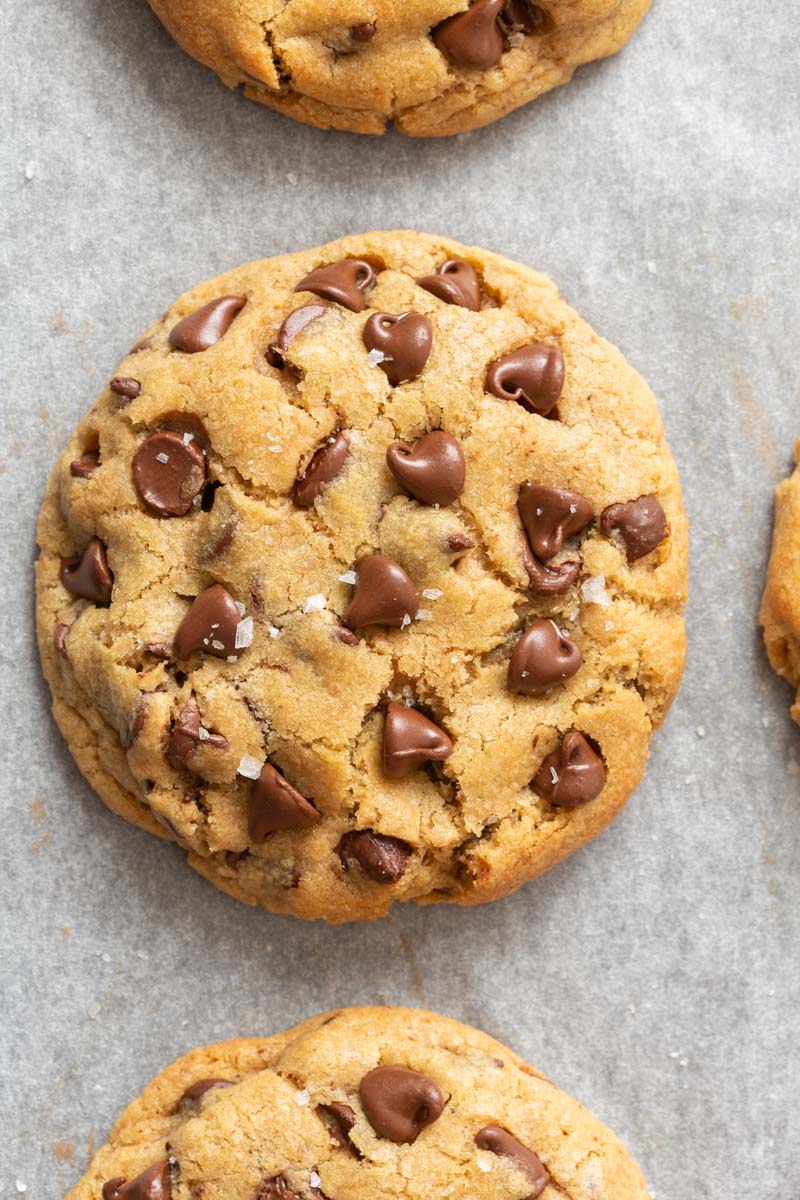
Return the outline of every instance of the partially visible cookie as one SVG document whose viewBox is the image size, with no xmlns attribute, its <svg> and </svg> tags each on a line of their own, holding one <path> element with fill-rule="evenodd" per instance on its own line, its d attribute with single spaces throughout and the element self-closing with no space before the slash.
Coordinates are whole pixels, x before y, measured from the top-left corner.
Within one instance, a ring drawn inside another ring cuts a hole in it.
<svg viewBox="0 0 800 1200">
<path fill-rule="evenodd" d="M 613 1133 L 555 1085 L 491 1037 L 458 1022 L 422 1010 L 356 1007 L 325 1014 L 268 1039 L 236 1040 L 195 1050 L 164 1070 L 124 1112 L 67 1200 L 400 1200 L 430 1200 L 448 1197 L 480 1200 L 649 1200 L 642 1174 Z"/>
<path fill-rule="evenodd" d="M 179 842 L 197 870 L 238 899 L 300 916 L 338 921 L 381 916 L 395 900 L 482 902 L 506 894 L 594 837 L 618 812 L 643 774 L 650 738 L 675 695 L 683 668 L 687 533 L 678 478 L 651 393 L 638 375 L 562 301 L 548 279 L 496 255 L 425 234 L 361 234 L 323 247 L 241 267 L 182 296 L 132 349 L 70 441 L 50 480 L 39 526 L 38 617 L 41 651 L 58 722 L 80 767 L 108 805 L 127 820 Z"/>
<path fill-rule="evenodd" d="M 649 7 L 650 0 L 421 0 L 271 0 L 150 0 L 151 6 L 185 51 L 214 69 L 228 86 L 243 86 L 245 95 L 308 124 L 379 135 L 391 121 L 403 133 L 419 136 L 448 135 L 485 125 L 571 78 L 577 65 L 614 54 L 629 39 Z"/>
<path fill-rule="evenodd" d="M 769 659 L 775 671 L 798 689 L 796 699 L 791 711 L 793 718 L 800 724 L 800 466 L 796 466 L 792 475 L 781 483 L 776 491 L 773 541 L 760 617 Z M 800 440 L 795 448 L 796 463 L 800 463 Z"/>
</svg>

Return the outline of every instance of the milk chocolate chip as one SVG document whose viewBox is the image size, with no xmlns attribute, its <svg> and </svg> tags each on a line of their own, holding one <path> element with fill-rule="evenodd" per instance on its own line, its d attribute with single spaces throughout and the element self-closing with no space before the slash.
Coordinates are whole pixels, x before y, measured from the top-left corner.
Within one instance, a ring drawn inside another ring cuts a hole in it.
<svg viewBox="0 0 800 1200">
<path fill-rule="evenodd" d="M 310 303 L 290 312 L 282 323 L 273 343 L 269 345 L 266 355 L 268 363 L 277 369 L 284 369 L 286 365 L 285 354 L 292 342 L 302 331 L 311 322 L 324 314 L 327 306 L 320 304 Z"/>
<path fill-rule="evenodd" d="M 558 807 L 573 808 L 594 800 L 604 788 L 607 776 L 606 769 L 602 759 L 584 736 L 576 731 L 570 731 L 564 736 L 558 749 L 546 757 L 532 780 L 532 789 Z"/>
<path fill-rule="evenodd" d="M 361 559 L 356 568 L 357 581 L 351 602 L 342 619 L 342 623 L 354 631 L 373 624 L 400 628 L 408 625 L 416 618 L 419 606 L 419 599 L 417 591 L 408 575 L 399 564 L 387 556 L 380 554 L 372 554 Z"/>
<path fill-rule="evenodd" d="M 569 560 L 553 565 L 543 563 L 532 553 L 527 537 L 522 534 L 522 545 L 523 563 L 528 575 L 531 590 L 545 594 L 558 594 L 568 589 L 577 579 L 581 570 L 581 560 Z"/>
<path fill-rule="evenodd" d="M 139 396 L 141 389 L 141 385 L 135 378 L 124 376 L 115 376 L 110 381 L 109 386 L 112 391 L 128 400 L 133 400 Z M 134 347 L 130 353 L 134 353 L 145 347 L 141 345 L 138 347 Z"/>
<path fill-rule="evenodd" d="M 419 286 L 447 303 L 463 307 L 473 311 L 479 311 L 481 306 L 481 285 L 479 275 L 471 265 L 463 259 L 448 260 L 439 266 L 435 273 L 418 279 Z"/>
<path fill-rule="evenodd" d="M 383 768 L 386 776 L 395 779 L 402 778 L 412 773 L 418 766 L 427 761 L 444 761 L 453 753 L 453 742 L 445 731 L 415 709 L 402 704 L 390 702 L 386 714 L 383 743 Z"/>
<path fill-rule="evenodd" d="M 536 1200 L 550 1181 L 550 1175 L 537 1155 L 505 1130 L 497 1126 L 486 1126 L 475 1136 L 475 1143 L 479 1148 L 510 1159 L 532 1185 L 534 1189 L 527 1195 L 526 1200 Z"/>
<path fill-rule="evenodd" d="M 370 21 L 361 23 L 351 27 L 350 33 L 353 40 L 362 43 L 368 43 L 373 39 L 376 31 L 376 22 Z"/>
<path fill-rule="evenodd" d="M 529 696 L 539 696 L 576 674 L 583 662 L 581 651 L 575 642 L 561 632 L 553 620 L 543 619 L 536 622 L 525 630 L 514 649 L 509 663 L 508 676 L 508 687 L 510 691 Z"/>
<path fill-rule="evenodd" d="M 292 500 L 297 507 L 305 509 L 311 508 L 321 493 L 325 485 L 336 479 L 344 468 L 350 453 L 349 442 L 340 432 L 331 440 L 323 444 L 314 454 L 303 476 L 296 480 L 292 490 Z"/>
<path fill-rule="evenodd" d="M 282 1174 L 262 1181 L 256 1194 L 254 1200 L 302 1200 L 301 1196 L 290 1187 Z"/>
<path fill-rule="evenodd" d="M 253 784 L 249 823 L 249 834 L 252 842 L 261 843 L 275 831 L 308 828 L 320 821 L 321 815 L 300 793 L 296 791 L 276 769 L 267 762 L 262 769 L 259 777 Z"/>
<path fill-rule="evenodd" d="M 189 1086 L 184 1092 L 178 1101 L 176 1110 L 186 1105 L 198 1105 L 204 1096 L 212 1089 L 233 1087 L 235 1083 L 223 1079 L 212 1078 L 201 1080 Z"/>
<path fill-rule="evenodd" d="M 196 701 L 192 699 L 180 710 L 170 734 L 167 752 L 167 761 L 178 770 L 185 770 L 190 755 L 200 746 L 206 746 L 213 749 L 229 750 L 229 743 L 223 735 L 209 730 L 203 727 L 202 718 Z"/>
<path fill-rule="evenodd" d="M 67 656 L 66 643 L 66 639 L 70 629 L 69 625 L 65 623 L 58 623 L 55 628 L 53 638 L 53 644 L 56 652 L 65 657 Z"/>
<path fill-rule="evenodd" d="M 163 1160 L 148 1168 L 130 1182 L 126 1182 L 124 1177 L 116 1177 L 107 1181 L 102 1188 L 102 1200 L 171 1200 L 171 1186 L 168 1160 Z"/>
<path fill-rule="evenodd" d="M 355 1124 L 356 1118 L 354 1110 L 347 1104 L 340 1102 L 319 1105 L 318 1113 L 322 1113 L 326 1127 L 339 1144 L 345 1147 L 358 1157 L 362 1157 L 360 1153 L 350 1140 L 349 1133 Z"/>
<path fill-rule="evenodd" d="M 511 28 L 533 34 L 541 34 L 546 32 L 552 27 L 552 18 L 541 6 L 529 0 L 506 0 L 502 14 L 502 21 Z"/>
<path fill-rule="evenodd" d="M 662 506 L 655 496 L 640 496 L 637 500 L 612 504 L 604 509 L 600 521 L 602 532 L 609 537 L 616 533 L 620 538 L 625 549 L 627 562 L 633 562 L 654 550 L 664 539 L 667 533 L 667 520 Z"/>
<path fill-rule="evenodd" d="M 435 1082 L 419 1072 L 396 1066 L 374 1068 L 362 1078 L 359 1087 L 359 1096 L 365 1116 L 379 1136 L 396 1143 L 413 1143 L 424 1128 L 438 1119 L 444 1108 L 444 1097 Z"/>
<path fill-rule="evenodd" d="M 171 330 L 169 336 L 169 343 L 177 349 L 189 353 L 195 353 L 205 351 L 221 339 L 229 329 L 234 319 L 246 303 L 246 297 L 238 296 L 223 296 L 209 302 L 180 320 Z"/>
<path fill-rule="evenodd" d="M 376 274 L 372 264 L 362 259 L 346 259 L 337 263 L 316 269 L 303 278 L 295 288 L 295 292 L 307 291 L 326 299 L 340 304 L 354 312 L 362 312 L 366 306 L 364 291 L 375 282 Z"/>
<path fill-rule="evenodd" d="M 80 478 L 87 478 L 91 476 L 100 464 L 100 457 L 99 450 L 91 450 L 86 452 L 77 459 L 72 461 L 70 465 L 70 473 L 73 477 Z"/>
<path fill-rule="evenodd" d="M 516 401 L 532 413 L 546 416 L 554 409 L 563 389 L 565 374 L 565 365 L 563 355 L 558 347 L 539 343 L 530 343 L 506 354 L 491 364 L 487 370 L 485 384 L 487 390 L 500 399 Z"/>
<path fill-rule="evenodd" d="M 206 481 L 206 460 L 197 442 L 188 436 L 171 430 L 161 430 L 149 436 L 137 449 L 132 464 L 134 483 L 139 494 L 150 511 L 161 517 L 183 516 L 191 510 L 193 499 L 202 492 Z"/>
<path fill-rule="evenodd" d="M 451 435 L 439 429 L 425 435 L 413 443 L 393 442 L 386 451 L 387 462 L 394 476 L 413 497 L 425 504 L 449 505 L 460 495 L 464 487 L 466 467 L 463 450 L 457 440 Z"/>
<path fill-rule="evenodd" d="M 410 311 L 397 315 L 382 313 L 373 314 L 366 322 L 362 336 L 368 351 L 378 351 L 384 356 L 377 364 L 383 370 L 392 386 L 417 378 L 422 371 L 430 354 L 433 332 L 430 320 L 424 315 Z"/>
<path fill-rule="evenodd" d="M 343 836 L 338 847 L 338 854 L 345 870 L 351 862 L 357 863 L 369 878 L 378 883 L 393 883 L 398 881 L 405 872 L 413 848 L 405 842 L 396 838 L 379 834 L 369 829 L 347 833 Z"/>
<path fill-rule="evenodd" d="M 438 49 L 454 66 L 483 70 L 489 69 L 499 61 L 504 51 L 504 41 L 497 22 L 506 0 L 475 0 L 469 8 L 446 19 L 433 29 L 432 38 Z"/>
<path fill-rule="evenodd" d="M 236 654 L 236 629 L 242 618 L 238 606 L 226 589 L 219 584 L 214 584 L 199 594 L 195 599 L 180 624 L 173 640 L 173 652 L 176 658 L 183 660 L 189 658 L 195 650 L 219 657 L 228 657 Z"/>
<path fill-rule="evenodd" d="M 62 559 L 60 571 L 60 579 L 65 588 L 74 595 L 90 600 L 101 606 L 108 606 L 111 601 L 113 576 L 108 566 L 105 546 L 98 537 L 94 537 L 81 554 L 71 559 Z"/>
<path fill-rule="evenodd" d="M 565 539 L 583 530 L 593 519 L 593 510 L 591 504 L 577 493 L 564 489 L 526 483 L 519 489 L 518 508 L 532 551 L 540 560 L 547 561 L 558 553 Z"/>
</svg>

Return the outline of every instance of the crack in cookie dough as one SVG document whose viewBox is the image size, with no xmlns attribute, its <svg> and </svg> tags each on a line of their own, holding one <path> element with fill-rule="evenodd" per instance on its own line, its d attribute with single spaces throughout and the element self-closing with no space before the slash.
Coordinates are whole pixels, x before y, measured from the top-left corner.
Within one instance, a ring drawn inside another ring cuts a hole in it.
<svg viewBox="0 0 800 1200">
<path fill-rule="evenodd" d="M 776 490 L 773 539 L 760 615 L 768 656 L 773 669 L 797 689 L 795 702 L 791 709 L 791 716 L 800 724 L 800 465 L 790 477 L 782 482 Z M 795 461 L 800 464 L 800 440 L 795 446 Z"/>
<path fill-rule="evenodd" d="M 651 393 L 638 375 L 561 300 L 549 280 L 498 256 L 418 233 L 372 233 L 240 268 L 187 292 L 146 334 L 147 348 L 125 358 L 117 373 L 136 383 L 129 397 L 107 388 L 73 436 L 50 479 L 39 525 L 38 630 L 57 720 L 84 774 L 115 813 L 181 844 L 194 868 L 237 899 L 300 916 L 335 921 L 381 917 L 395 900 L 479 902 L 505 895 L 593 838 L 618 812 L 643 774 L 650 739 L 675 695 L 683 668 L 687 538 L 678 479 Z M 365 295 L 348 292 L 283 342 L 278 366 L 268 365 L 269 350 L 289 314 L 308 302 L 314 271 L 353 259 L 375 264 Z M 99 539 L 112 581 L 110 604 L 95 604 L 61 569 Z M 216 341 L 193 353 L 170 344 L 170 331 L 192 313 L 191 336 L 209 341 L 202 312 L 221 296 L 245 297 Z M 482 300 L 458 291 L 452 303 L 420 285 L 451 259 L 477 272 Z M 365 339 L 366 324 L 378 314 L 416 313 L 418 320 L 387 325 L 395 386 Z M 393 724 L 393 748 L 385 747 L 388 704 L 413 704 L 421 718 Z M 535 577 L 570 562 L 569 578 L 543 593 L 528 575 L 533 560 Z M 533 782 L 546 759 L 570 775 L 556 792 Z M 91 441 L 99 464 L 76 476 L 70 466 Z M 310 827 L 292 828 L 291 811 L 311 817 L 302 800 L 320 815 Z M 582 516 L 553 528 L 570 496 Z M 506 363 L 497 395 L 491 365 Z M 415 769 L 397 771 L 399 752 Z M 278 826 L 263 806 L 279 806 Z"/>
<path fill-rule="evenodd" d="M 228 87 L 242 86 L 248 97 L 311 125 L 380 135 L 391 122 L 403 133 L 418 136 L 444 136 L 483 126 L 570 79 L 579 65 L 614 54 L 628 41 L 649 8 L 650 0 L 437 0 L 407 0 L 401 6 L 388 0 L 289 0 L 149 0 L 152 8 L 185 51 L 215 70 Z"/>
<path fill-rule="evenodd" d="M 282 1034 L 266 1039 L 241 1039 L 197 1049 L 164 1070 L 123 1113 L 67 1200 L 216 1200 L 428 1200 L 432 1196 L 468 1196 L 473 1200 L 558 1200 L 649 1200 L 643 1176 L 616 1136 L 572 1098 L 498 1042 L 475 1029 L 419 1009 L 355 1008 L 326 1013 Z"/>
</svg>

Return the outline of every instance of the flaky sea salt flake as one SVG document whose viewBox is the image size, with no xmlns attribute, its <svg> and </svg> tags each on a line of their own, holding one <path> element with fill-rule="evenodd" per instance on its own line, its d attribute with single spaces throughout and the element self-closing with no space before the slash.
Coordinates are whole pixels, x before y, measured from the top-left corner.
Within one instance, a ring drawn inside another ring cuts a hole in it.
<svg viewBox="0 0 800 1200">
<path fill-rule="evenodd" d="M 324 610 L 327 605 L 327 599 L 323 594 L 319 593 L 307 598 L 303 610 L 304 615 Z"/>
<path fill-rule="evenodd" d="M 421 593 L 424 598 L 433 601 L 438 600 L 444 594 L 442 590 L 434 588 L 425 588 Z"/>
<path fill-rule="evenodd" d="M 606 581 L 604 575 L 590 577 L 583 582 L 581 586 L 582 597 L 587 604 L 596 604 L 602 607 L 610 606 L 611 600 L 607 593 L 605 585 Z"/>
<path fill-rule="evenodd" d="M 348 570 L 338 577 L 339 581 L 348 585 L 355 586 L 357 582 L 357 573 L 353 570 Z"/>
<path fill-rule="evenodd" d="M 411 623 L 411 617 L 409 613 L 405 613 L 402 619 L 401 625 L 401 629 L 407 628 Z"/>
<path fill-rule="evenodd" d="M 433 619 L 433 614 L 430 610 L 426 609 L 419 609 L 417 615 L 417 620 L 422 621 L 429 621 Z"/>
<path fill-rule="evenodd" d="M 376 348 L 369 350 L 367 356 L 368 366 L 375 367 L 387 360 L 386 357 L 382 350 Z"/>
<path fill-rule="evenodd" d="M 262 768 L 262 762 L 251 755 L 246 754 L 241 757 L 239 765 L 237 770 L 237 774 L 249 779 L 255 780 L 259 778 Z"/>
<path fill-rule="evenodd" d="M 237 625 L 235 633 L 235 647 L 237 650 L 249 647 L 252 644 L 254 633 L 253 617 L 249 616 L 243 618 Z"/>
<path fill-rule="evenodd" d="M 204 726 L 200 726 L 198 730 L 198 737 L 201 742 L 207 741 L 209 738 L 209 732 Z"/>
<path fill-rule="evenodd" d="M 156 454 L 156 459 L 160 462 L 164 464 L 169 463 L 169 456 L 162 451 Z"/>
<path fill-rule="evenodd" d="M 303 1107 L 309 1104 L 310 1098 L 310 1093 L 308 1089 L 304 1089 L 295 1093 L 294 1098 L 296 1105 Z"/>
<path fill-rule="evenodd" d="M 268 625 L 268 633 L 271 639 L 276 639 L 281 635 L 281 630 L 277 627 L 273 625 Z"/>
</svg>

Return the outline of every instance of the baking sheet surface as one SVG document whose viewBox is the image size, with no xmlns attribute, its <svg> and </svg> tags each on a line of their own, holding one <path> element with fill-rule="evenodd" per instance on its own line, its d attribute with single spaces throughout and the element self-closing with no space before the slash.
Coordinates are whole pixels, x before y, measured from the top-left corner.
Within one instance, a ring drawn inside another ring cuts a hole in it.
<svg viewBox="0 0 800 1200">
<path fill-rule="evenodd" d="M 60 1200 L 125 1103 L 170 1060 L 204 1041 L 280 1030 L 319 1010 L 346 1003 L 423 1004 L 481 1026 L 525 1055 L 614 1127 L 641 1162 L 657 1200 L 800 1197 L 800 733 L 788 718 L 789 689 L 769 673 L 756 624 L 776 482 L 787 473 L 800 424 L 798 401 L 798 27 L 794 5 L 722 0 L 660 0 L 621 56 L 582 70 L 572 84 L 483 131 L 449 141 L 370 140 L 303 127 L 244 101 L 176 49 L 142 0 L 2 2 L 6 63 L 2 115 L 2 440 L 0 444 L 0 599 L 5 625 L 0 647 L 3 770 L 2 1121 L 0 1196 Z M 37 509 L 56 454 L 137 333 L 191 283 L 250 259 L 316 244 L 350 231 L 404 226 L 428 229 L 498 250 L 550 273 L 591 324 L 619 345 L 654 388 L 683 478 L 693 532 L 689 665 L 680 697 L 655 743 L 648 778 L 612 829 L 565 864 L 501 904 L 471 910 L 406 908 L 378 925 L 324 928 L 241 908 L 192 874 L 180 853 L 113 818 L 81 779 L 50 718 L 33 639 L 31 570 Z"/>
</svg>

